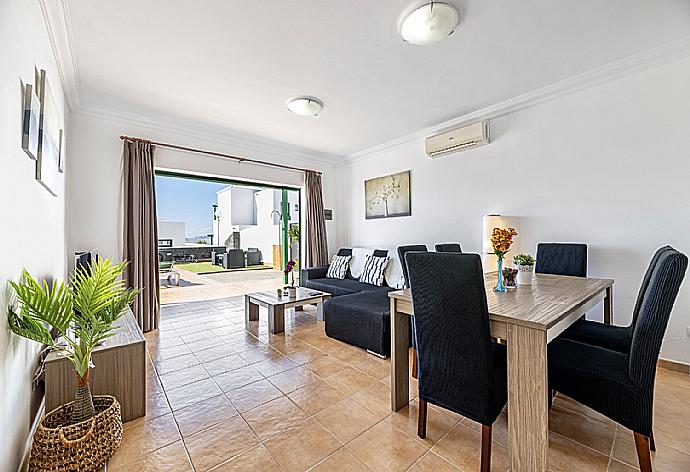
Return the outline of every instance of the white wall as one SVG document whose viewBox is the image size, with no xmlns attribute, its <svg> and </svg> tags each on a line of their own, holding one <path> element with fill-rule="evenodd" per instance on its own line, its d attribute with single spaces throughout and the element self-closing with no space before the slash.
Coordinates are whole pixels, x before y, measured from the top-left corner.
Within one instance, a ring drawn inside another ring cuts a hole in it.
<svg viewBox="0 0 690 472">
<path fill-rule="evenodd" d="M 257 224 L 257 212 L 255 204 L 255 196 L 256 190 L 248 188 L 238 187 L 233 187 L 231 190 L 231 225 L 253 225 Z"/>
<path fill-rule="evenodd" d="M 323 172 L 324 205 L 329 208 L 334 207 L 336 198 L 334 168 L 331 164 L 307 162 L 290 155 L 286 150 L 283 158 L 275 155 L 283 152 L 277 143 L 273 152 L 241 147 L 241 143 L 231 142 L 177 129 L 167 128 L 161 124 L 148 124 L 125 117 L 106 117 L 74 112 L 71 117 L 70 152 L 72 171 L 68 177 L 68 184 L 71 190 L 67 204 L 68 210 L 68 246 L 70 252 L 80 248 L 98 248 L 100 256 L 121 257 L 121 233 L 119 212 L 122 141 L 118 137 L 123 134 L 187 146 L 242 155 L 253 158 L 312 168 Z M 156 163 L 161 169 L 182 171 L 188 173 L 299 187 L 303 186 L 303 173 L 245 163 L 241 164 L 226 159 L 159 148 L 156 152 Z M 336 247 L 334 222 L 327 222 L 329 251 Z"/>
<path fill-rule="evenodd" d="M 12 334 L 7 327 L 5 289 L 8 279 L 18 279 L 24 267 L 36 278 L 63 278 L 65 274 L 65 192 L 63 175 L 58 180 L 57 197 L 52 196 L 35 178 L 35 163 L 22 150 L 23 84 L 35 84 L 35 69 L 46 69 L 57 106 L 65 121 L 65 104 L 58 72 L 44 24 L 39 3 L 35 1 L 12 0 L 0 2 L 0 128 L 0 198 L 3 224 L 0 233 L 0 376 L 0 471 L 12 471 L 17 469 L 23 453 L 32 420 L 30 416 L 31 380 L 40 347 L 36 342 L 27 341 Z M 70 164 L 68 155 L 65 172 L 69 172 Z"/>
<path fill-rule="evenodd" d="M 185 239 L 186 235 L 185 226 L 185 222 L 158 220 L 158 239 L 172 239 L 172 245 L 176 247 L 185 245 Z"/>
<path fill-rule="evenodd" d="M 535 248 L 538 241 L 575 241 L 588 243 L 590 275 L 615 278 L 615 324 L 628 324 L 639 284 L 652 253 L 663 244 L 670 244 L 690 254 L 690 86 L 690 59 L 680 60 L 493 120 L 491 121 L 492 144 L 434 160 L 425 157 L 423 139 L 390 148 L 337 168 L 339 187 L 338 240 L 341 245 L 376 247 L 390 247 L 407 243 L 460 242 L 466 252 L 482 251 L 482 215 L 496 213 L 522 217 L 522 249 Z M 364 179 L 411 169 L 412 217 L 364 220 Z M 690 341 L 686 337 L 685 327 L 690 325 L 690 284 L 684 284 L 672 315 L 662 351 L 662 357 L 690 363 Z"/>
</svg>

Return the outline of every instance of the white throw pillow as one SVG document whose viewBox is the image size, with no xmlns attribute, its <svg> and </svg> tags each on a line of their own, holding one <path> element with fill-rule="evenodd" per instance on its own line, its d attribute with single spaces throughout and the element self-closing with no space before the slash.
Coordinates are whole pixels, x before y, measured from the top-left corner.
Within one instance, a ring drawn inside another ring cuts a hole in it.
<svg viewBox="0 0 690 472">
<path fill-rule="evenodd" d="M 341 256 L 335 255 L 332 260 L 327 271 L 326 276 L 327 278 L 340 279 L 344 279 L 347 273 L 352 256 Z"/>
<path fill-rule="evenodd" d="M 350 272 L 353 278 L 358 279 L 360 278 L 367 257 L 373 255 L 374 249 L 368 248 L 356 247 L 352 247 L 352 258 L 350 262 Z"/>
<path fill-rule="evenodd" d="M 378 286 L 382 286 L 385 279 L 385 273 L 389 258 L 386 256 L 382 257 L 372 256 L 367 257 L 362 273 L 359 280 L 360 282 Z"/>
</svg>

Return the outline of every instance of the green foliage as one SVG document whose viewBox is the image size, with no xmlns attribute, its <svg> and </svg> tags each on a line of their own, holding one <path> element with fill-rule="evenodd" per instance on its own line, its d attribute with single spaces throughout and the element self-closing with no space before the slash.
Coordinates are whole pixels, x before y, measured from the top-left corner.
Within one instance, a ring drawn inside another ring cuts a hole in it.
<svg viewBox="0 0 690 472">
<path fill-rule="evenodd" d="M 515 256 L 514 256 L 513 260 L 516 265 L 530 266 L 535 264 L 536 261 L 531 255 L 527 254 L 519 254 Z"/>
<path fill-rule="evenodd" d="M 8 313 L 9 328 L 17 335 L 45 344 L 50 348 L 59 351 L 74 363 L 75 370 L 80 377 L 84 377 L 91 363 L 91 355 L 95 347 L 113 334 L 117 327 L 113 324 L 125 313 L 127 308 L 141 291 L 126 288 L 120 277 L 126 266 L 125 262 L 113 265 L 109 259 L 93 262 L 87 271 L 81 267 L 72 275 L 70 288 L 61 281 L 54 281 L 51 287 L 44 281 L 42 286 L 25 270 L 19 282 L 9 282 L 15 293 L 11 296 Z M 55 342 L 50 333 L 51 326 L 57 330 L 64 343 Z"/>
<path fill-rule="evenodd" d="M 299 224 L 293 224 L 288 227 L 287 233 L 290 241 L 290 245 L 299 243 L 300 237 L 300 228 Z"/>
</svg>

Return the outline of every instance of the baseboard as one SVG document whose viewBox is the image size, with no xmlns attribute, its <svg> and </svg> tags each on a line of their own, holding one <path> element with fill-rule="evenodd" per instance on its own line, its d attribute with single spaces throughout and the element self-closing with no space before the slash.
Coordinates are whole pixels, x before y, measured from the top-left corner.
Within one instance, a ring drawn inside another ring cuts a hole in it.
<svg viewBox="0 0 690 472">
<path fill-rule="evenodd" d="M 43 398 L 37 412 L 31 427 L 26 443 L 24 453 L 23 451 L 22 461 L 18 470 L 18 472 L 27 472 L 29 464 L 29 458 L 33 442 L 33 438 L 36 431 L 40 422 L 44 415 L 45 411 L 45 398 Z"/>
<path fill-rule="evenodd" d="M 658 359 L 658 364 L 657 362 L 658 367 L 663 368 L 667 370 L 684 373 L 686 374 L 690 374 L 690 364 L 683 363 L 681 362 L 663 359 Z"/>
</svg>

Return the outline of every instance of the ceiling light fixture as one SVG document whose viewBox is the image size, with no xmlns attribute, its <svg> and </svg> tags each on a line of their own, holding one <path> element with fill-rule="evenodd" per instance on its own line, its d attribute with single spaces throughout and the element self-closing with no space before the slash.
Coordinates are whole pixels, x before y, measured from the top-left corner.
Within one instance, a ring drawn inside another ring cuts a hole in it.
<svg viewBox="0 0 690 472">
<path fill-rule="evenodd" d="M 306 117 L 318 115 L 323 107 L 323 103 L 318 99 L 314 97 L 302 96 L 290 99 L 287 103 L 287 107 L 289 110 L 297 115 Z"/>
<path fill-rule="evenodd" d="M 454 32 L 459 20 L 459 14 L 455 7 L 444 3 L 433 2 L 433 1 L 414 10 L 405 17 L 402 22 L 400 28 L 400 33 L 404 41 L 416 45 L 427 45 L 439 42 Z"/>
</svg>

